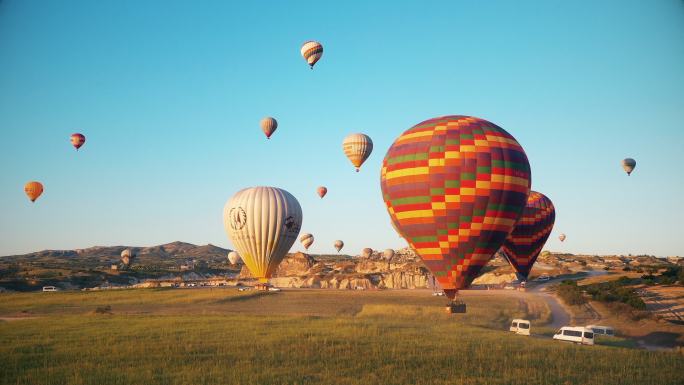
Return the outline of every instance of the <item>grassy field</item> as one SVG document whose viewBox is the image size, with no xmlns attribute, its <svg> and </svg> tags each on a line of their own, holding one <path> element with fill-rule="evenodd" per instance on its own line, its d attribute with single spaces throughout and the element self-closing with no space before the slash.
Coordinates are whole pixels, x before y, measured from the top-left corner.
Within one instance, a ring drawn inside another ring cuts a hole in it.
<svg viewBox="0 0 684 385">
<path fill-rule="evenodd" d="M 397 384 L 624 384 L 626 379 L 638 384 L 677 384 L 682 382 L 683 355 L 603 346 L 586 347 L 563 344 L 548 339 L 514 336 L 503 328 L 514 316 L 533 318 L 533 327 L 543 325 L 549 318 L 542 305 L 530 299 L 467 293 L 468 314 L 449 316 L 443 313 L 444 298 L 431 297 L 428 291 L 350 291 L 294 290 L 277 293 L 238 292 L 230 289 L 136 290 L 94 292 L 0 294 L 0 317 L 30 317 L 20 320 L 0 322 L 0 384 Z M 98 314 L 96 310 L 110 305 L 112 314 Z"/>
</svg>

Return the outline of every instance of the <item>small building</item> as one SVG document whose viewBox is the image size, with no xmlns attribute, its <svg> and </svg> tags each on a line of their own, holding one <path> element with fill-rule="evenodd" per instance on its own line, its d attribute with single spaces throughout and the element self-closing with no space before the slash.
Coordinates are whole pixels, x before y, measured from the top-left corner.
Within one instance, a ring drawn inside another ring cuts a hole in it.
<svg viewBox="0 0 684 385">
<path fill-rule="evenodd" d="M 119 267 L 117 264 L 112 264 L 110 267 L 111 270 L 116 271 L 120 268 Z"/>
</svg>

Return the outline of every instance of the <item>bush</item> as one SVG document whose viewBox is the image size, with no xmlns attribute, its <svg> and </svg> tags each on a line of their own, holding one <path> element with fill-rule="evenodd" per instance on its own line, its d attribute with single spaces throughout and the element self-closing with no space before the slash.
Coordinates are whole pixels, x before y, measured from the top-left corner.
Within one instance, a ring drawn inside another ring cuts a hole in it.
<svg viewBox="0 0 684 385">
<path fill-rule="evenodd" d="M 560 283 L 557 289 L 557 293 L 562 299 L 566 304 L 573 305 L 579 305 L 583 304 L 587 302 L 583 295 L 582 290 L 578 287 L 576 282 L 572 280 L 565 280 Z"/>
</svg>

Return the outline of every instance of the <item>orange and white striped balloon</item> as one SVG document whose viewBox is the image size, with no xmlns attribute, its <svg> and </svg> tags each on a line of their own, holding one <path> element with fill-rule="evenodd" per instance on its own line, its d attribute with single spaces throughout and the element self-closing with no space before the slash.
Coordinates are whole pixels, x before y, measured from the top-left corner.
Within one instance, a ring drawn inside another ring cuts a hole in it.
<svg viewBox="0 0 684 385">
<path fill-rule="evenodd" d="M 26 184 L 24 190 L 26 194 L 32 202 L 36 202 L 35 201 L 43 192 L 43 185 L 39 182 L 35 181 L 31 181 L 27 183 Z"/>
<path fill-rule="evenodd" d="M 314 241 L 314 239 L 313 235 L 309 233 L 304 233 L 306 234 L 301 235 L 299 239 L 302 244 L 307 251 Z"/>
<path fill-rule="evenodd" d="M 307 41 L 302 45 L 301 50 L 301 54 L 307 62 L 312 70 L 316 63 L 322 56 L 323 52 L 323 48 L 322 44 L 316 41 Z"/>
<path fill-rule="evenodd" d="M 262 119 L 260 123 L 262 130 L 267 137 L 267 139 L 270 139 L 271 135 L 274 133 L 278 126 L 277 120 L 272 117 L 266 117 Z"/>
<path fill-rule="evenodd" d="M 357 172 L 366 159 L 369 157 L 373 149 L 373 143 L 370 137 L 364 134 L 358 133 L 347 135 L 343 142 L 343 150 L 345 154 L 355 167 Z"/>
</svg>

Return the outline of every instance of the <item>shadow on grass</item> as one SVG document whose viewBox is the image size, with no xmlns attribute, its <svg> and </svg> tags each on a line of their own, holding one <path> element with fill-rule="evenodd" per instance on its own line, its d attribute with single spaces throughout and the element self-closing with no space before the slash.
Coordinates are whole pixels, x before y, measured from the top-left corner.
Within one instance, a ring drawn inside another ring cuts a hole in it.
<svg viewBox="0 0 684 385">
<path fill-rule="evenodd" d="M 275 293 L 259 291 L 257 292 L 253 292 L 245 294 L 241 294 L 236 296 L 231 296 L 214 301 L 213 303 L 218 304 L 231 303 L 248 301 L 252 300 L 271 295 L 274 295 L 278 293 Z"/>
</svg>

